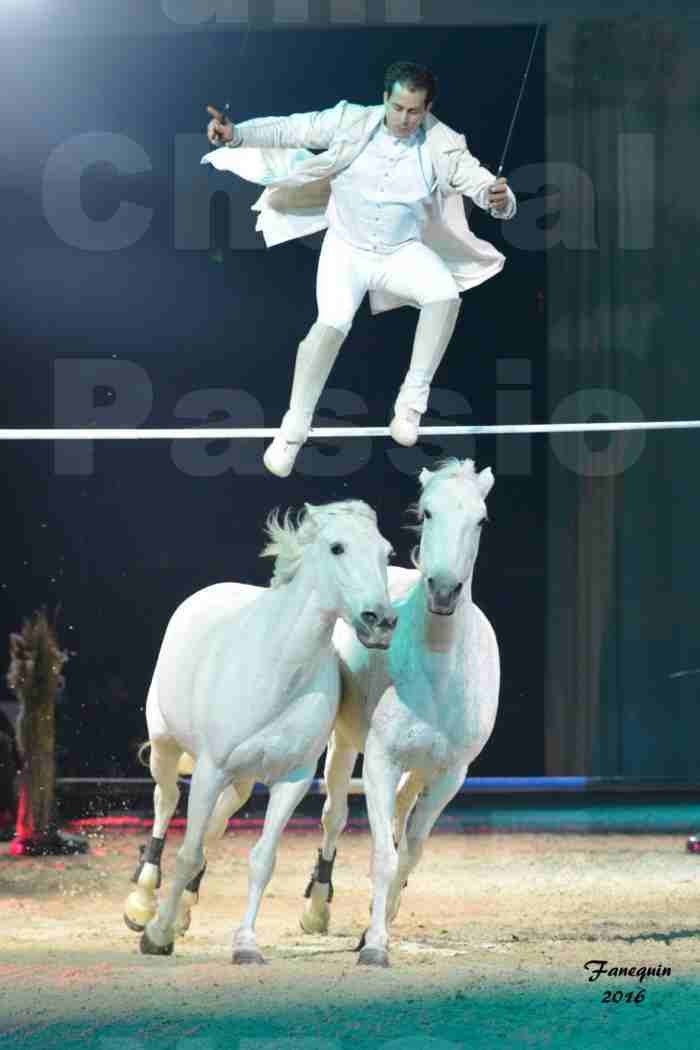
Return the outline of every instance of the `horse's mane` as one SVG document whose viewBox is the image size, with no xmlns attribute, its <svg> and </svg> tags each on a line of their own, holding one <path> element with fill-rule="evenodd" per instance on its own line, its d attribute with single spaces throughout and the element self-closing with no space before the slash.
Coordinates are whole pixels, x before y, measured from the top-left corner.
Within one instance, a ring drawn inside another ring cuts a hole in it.
<svg viewBox="0 0 700 1050">
<path fill-rule="evenodd" d="M 419 524 L 406 526 L 409 530 L 420 531 L 420 524 L 423 514 L 423 504 L 426 493 L 434 484 L 460 475 L 465 478 L 477 476 L 474 460 L 469 459 L 461 460 L 454 457 L 450 457 L 438 462 L 435 469 L 424 485 L 419 499 L 407 509 L 407 513 L 414 515 L 419 519 Z"/>
<path fill-rule="evenodd" d="M 299 568 L 305 548 L 317 537 L 319 529 L 332 516 L 349 515 L 371 521 L 376 527 L 377 517 L 375 512 L 368 504 L 358 500 L 345 500 L 318 506 L 307 505 L 296 514 L 290 510 L 286 511 L 281 521 L 279 508 L 275 508 L 267 517 L 265 529 L 270 540 L 262 551 L 260 557 L 275 557 L 275 562 L 270 587 L 275 588 L 288 583 L 294 578 Z"/>
<path fill-rule="evenodd" d="M 466 478 L 477 474 L 474 461 L 470 459 L 460 460 L 454 457 L 450 457 L 438 462 L 435 471 L 431 472 L 431 476 L 426 483 L 423 493 L 435 482 L 445 480 L 460 475 Z"/>
</svg>

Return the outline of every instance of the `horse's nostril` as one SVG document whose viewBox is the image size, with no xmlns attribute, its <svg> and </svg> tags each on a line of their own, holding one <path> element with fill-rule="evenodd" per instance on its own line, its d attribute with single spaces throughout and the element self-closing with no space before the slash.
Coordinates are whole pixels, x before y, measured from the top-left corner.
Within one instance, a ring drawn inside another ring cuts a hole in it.
<svg viewBox="0 0 700 1050">
<path fill-rule="evenodd" d="M 454 594 L 458 594 L 462 591 L 463 584 L 462 582 L 459 582 L 454 589 Z"/>
<path fill-rule="evenodd" d="M 364 623 L 369 626 L 374 626 L 378 622 L 378 618 L 376 614 L 370 611 L 366 611 L 361 614 L 361 618 Z"/>
<path fill-rule="evenodd" d="M 395 628 L 398 621 L 397 615 L 392 617 L 387 617 L 381 621 L 381 626 L 387 629 L 392 630 Z"/>
<path fill-rule="evenodd" d="M 431 577 L 427 579 L 427 583 L 430 590 L 432 591 L 434 587 L 434 578 Z"/>
</svg>

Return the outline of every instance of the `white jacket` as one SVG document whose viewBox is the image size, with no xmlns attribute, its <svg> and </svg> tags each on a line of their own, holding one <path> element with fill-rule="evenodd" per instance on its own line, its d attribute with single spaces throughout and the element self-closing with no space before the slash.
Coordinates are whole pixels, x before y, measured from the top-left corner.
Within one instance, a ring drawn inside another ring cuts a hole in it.
<svg viewBox="0 0 700 1050">
<path fill-rule="evenodd" d="M 366 107 L 343 100 L 330 110 L 250 120 L 237 125 L 243 144 L 237 148 L 220 147 L 204 156 L 201 160 L 267 188 L 251 208 L 259 213 L 256 228 L 261 231 L 268 247 L 327 228 L 326 210 L 331 190 L 331 178 L 350 164 L 364 148 L 385 115 L 384 105 Z M 472 288 L 500 272 L 506 259 L 493 245 L 476 237 L 470 230 L 460 196 L 464 194 L 488 211 L 488 188 L 496 179 L 467 149 L 465 138 L 428 113 L 423 124 L 427 135 L 420 150 L 428 150 L 435 176 L 429 217 L 423 231 L 423 241 L 445 261 L 461 291 Z M 374 291 L 370 293 L 370 306 L 373 314 L 409 304 L 391 293 Z M 510 207 L 501 213 L 490 212 L 500 218 L 513 218 L 517 208 L 515 197 L 509 188 Z M 323 150 L 316 155 L 309 150 Z"/>
</svg>

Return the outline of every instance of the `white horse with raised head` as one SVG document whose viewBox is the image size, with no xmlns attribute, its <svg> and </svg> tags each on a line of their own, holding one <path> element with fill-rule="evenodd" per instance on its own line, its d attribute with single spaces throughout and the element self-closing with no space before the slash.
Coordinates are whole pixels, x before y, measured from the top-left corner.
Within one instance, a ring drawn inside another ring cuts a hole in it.
<svg viewBox="0 0 700 1050">
<path fill-rule="evenodd" d="M 389 569 L 390 589 L 400 620 L 388 653 L 370 653 L 358 646 L 343 622 L 337 625 L 333 641 L 340 655 L 344 682 L 343 699 L 328 749 L 325 770 L 327 797 L 322 816 L 323 838 L 301 922 L 306 933 L 328 931 L 336 843 L 346 823 L 348 786 L 358 753 L 364 753 L 363 780 L 373 843 L 371 923 L 362 938 L 359 963 L 388 966 L 388 925 L 398 912 L 402 889 L 437 818 L 462 785 L 468 769 L 491 735 L 497 713 L 500 673 L 497 640 L 488 619 L 472 600 L 472 580 L 482 528 L 488 519 L 485 500 L 495 481 L 489 467 L 477 473 L 471 460 L 449 460 L 434 472 L 423 470 L 419 478 L 422 492 L 418 505 L 420 544 L 415 570 Z"/>
<path fill-rule="evenodd" d="M 308 505 L 296 529 L 287 516 L 281 524 L 276 514 L 267 519 L 270 542 L 262 553 L 276 556 L 274 575 L 269 590 L 226 582 L 192 594 L 175 612 L 166 629 L 146 703 L 151 772 L 155 781 L 153 831 L 134 878 L 136 886 L 126 903 L 125 921 L 133 928 L 143 930 L 140 948 L 144 954 L 169 955 L 183 924 L 181 900 L 186 887 L 193 898 L 204 866 L 204 837 L 220 834 L 229 815 L 245 802 L 256 780 L 271 786 L 262 835 L 250 854 L 248 908 L 232 942 L 234 963 L 263 963 L 255 939 L 255 923 L 261 899 L 273 871 L 279 838 L 296 805 L 306 793 L 336 717 L 340 693 L 339 660 L 331 641 L 335 623 L 340 617 L 364 648 L 387 649 L 396 623 L 387 588 L 387 561 L 392 547 L 378 532 L 375 513 L 365 502 L 349 501 L 314 507 Z M 185 751 L 196 759 L 190 787 L 185 838 L 178 853 L 173 883 L 156 911 L 156 890 L 160 880 L 160 858 L 167 828 L 178 801 L 178 764 Z"/>
</svg>

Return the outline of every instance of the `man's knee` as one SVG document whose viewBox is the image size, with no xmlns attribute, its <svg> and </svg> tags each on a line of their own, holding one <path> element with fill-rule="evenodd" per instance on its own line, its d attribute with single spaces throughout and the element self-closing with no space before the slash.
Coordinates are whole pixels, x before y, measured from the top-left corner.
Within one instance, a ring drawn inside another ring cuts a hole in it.
<svg viewBox="0 0 700 1050">
<path fill-rule="evenodd" d="M 312 330 L 317 323 L 325 326 L 325 327 L 333 329 L 337 332 L 339 337 L 347 338 L 353 323 L 353 318 L 348 319 L 342 319 L 335 316 L 323 315 L 319 314 L 317 320 L 312 327 Z"/>
<path fill-rule="evenodd" d="M 443 304 L 453 304 L 454 309 L 458 311 L 461 307 L 462 301 L 459 291 L 455 286 L 454 290 L 445 289 L 442 293 L 430 295 L 420 302 L 420 307 L 422 308 L 427 306 Z"/>
</svg>

